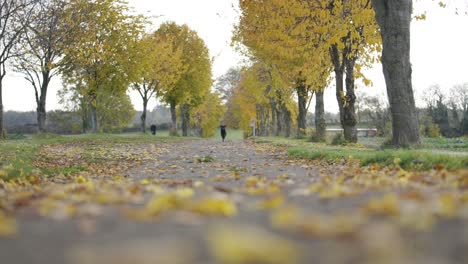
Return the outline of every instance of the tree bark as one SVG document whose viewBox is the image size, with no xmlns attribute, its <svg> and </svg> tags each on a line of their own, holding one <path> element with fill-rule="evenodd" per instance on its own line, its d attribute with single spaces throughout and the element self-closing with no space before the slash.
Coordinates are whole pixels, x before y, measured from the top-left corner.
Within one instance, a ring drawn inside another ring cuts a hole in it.
<svg viewBox="0 0 468 264">
<path fill-rule="evenodd" d="M 4 119 L 3 102 L 3 95 L 2 91 L 3 85 L 3 76 L 0 76 L 0 139 L 5 139 L 6 135 L 4 127 Z"/>
<path fill-rule="evenodd" d="M 42 102 L 41 101 L 37 107 L 37 117 L 38 127 L 39 133 L 45 133 L 46 131 L 46 110 L 45 101 Z"/>
<path fill-rule="evenodd" d="M 50 72 L 46 71 L 42 73 L 42 84 L 40 90 L 40 95 L 39 97 L 36 93 L 37 113 L 37 118 L 39 133 L 45 133 L 46 131 L 46 119 L 47 115 L 46 108 L 46 100 L 48 88 L 50 81 Z"/>
<path fill-rule="evenodd" d="M 89 111 L 88 107 L 89 105 L 85 98 L 81 97 L 80 99 L 81 109 L 82 127 L 82 133 L 86 133 L 88 131 L 89 127 L 90 120 L 89 115 Z"/>
<path fill-rule="evenodd" d="M 277 124 L 275 136 L 279 136 L 283 133 L 283 129 L 284 115 L 282 107 L 277 107 L 277 109 L 275 109 L 277 118 Z"/>
<path fill-rule="evenodd" d="M 270 132 L 270 134 L 277 136 L 279 132 L 277 129 L 277 124 L 279 123 L 279 119 L 277 113 L 277 103 L 274 99 L 270 99 L 271 113 L 271 125 L 269 130 Z"/>
<path fill-rule="evenodd" d="M 307 88 L 304 82 L 300 81 L 297 85 L 296 90 L 298 98 L 298 114 L 297 119 L 298 127 L 297 136 L 304 136 L 306 132 L 306 126 L 307 104 L 307 97 L 308 95 Z"/>
<path fill-rule="evenodd" d="M 325 118 L 324 97 L 324 91 L 317 91 L 315 92 L 316 96 L 315 117 L 315 121 L 316 135 L 318 141 L 325 141 L 326 137 L 326 125 Z"/>
<path fill-rule="evenodd" d="M 182 136 L 187 137 L 188 135 L 189 128 L 190 124 L 190 120 L 189 105 L 185 103 L 181 106 L 182 130 Z"/>
<path fill-rule="evenodd" d="M 264 107 L 260 106 L 262 105 L 257 105 L 256 110 L 257 108 L 257 120 L 259 121 L 258 136 L 267 136 L 267 116 L 265 113 Z"/>
<path fill-rule="evenodd" d="M 177 135 L 177 119 L 176 106 L 175 102 L 170 102 L 170 107 L 171 115 L 172 125 L 170 133 L 173 136 Z"/>
<path fill-rule="evenodd" d="M 376 15 L 376 19 L 380 27 L 383 45 L 382 58 L 383 71 L 386 83 L 392 118 L 392 144 L 397 147 L 416 145 L 420 145 L 419 127 L 412 86 L 412 70 L 410 60 L 410 30 L 412 6 L 412 0 L 372 0 Z"/>
<path fill-rule="evenodd" d="M 43 133 L 47 132 L 46 126 L 47 112 L 46 108 L 47 90 L 49 88 L 50 78 L 50 71 L 44 70 L 46 71 L 41 72 L 42 76 L 42 83 L 40 88 L 40 92 L 39 94 L 37 90 L 36 86 L 37 87 L 32 79 L 30 80 L 36 92 L 36 104 L 37 120 L 37 124 L 39 131 L 39 133 Z"/>
<path fill-rule="evenodd" d="M 93 133 L 97 133 L 99 130 L 97 111 L 97 109 L 95 105 L 91 104 L 90 109 L 91 126 L 91 130 Z"/>
<path fill-rule="evenodd" d="M 283 105 L 284 116 L 285 124 L 285 137 L 290 137 L 291 135 L 291 129 L 292 119 L 291 112 L 287 109 L 286 105 Z"/>
<path fill-rule="evenodd" d="M 340 119 L 340 123 L 343 127 L 344 121 L 344 86 L 343 78 L 344 76 L 344 66 L 341 61 L 340 58 L 340 53 L 337 46 L 333 44 L 331 48 L 330 46 L 330 55 L 334 66 L 335 80 L 336 92 L 336 96 L 339 108 Z"/>
<path fill-rule="evenodd" d="M 142 133 L 146 133 L 146 126 L 147 110 L 148 99 L 146 98 L 142 98 L 143 100 L 143 111 L 141 117 L 140 116 L 141 122 L 141 127 Z"/>
<path fill-rule="evenodd" d="M 355 82 L 354 73 L 355 63 L 355 59 L 347 59 L 345 64 L 346 68 L 346 89 L 345 104 L 343 107 L 343 120 L 342 124 L 344 133 L 344 137 L 346 141 L 355 143 L 358 141 L 357 134 L 357 119 L 355 107 L 356 98 L 355 91 L 354 80 Z"/>
</svg>

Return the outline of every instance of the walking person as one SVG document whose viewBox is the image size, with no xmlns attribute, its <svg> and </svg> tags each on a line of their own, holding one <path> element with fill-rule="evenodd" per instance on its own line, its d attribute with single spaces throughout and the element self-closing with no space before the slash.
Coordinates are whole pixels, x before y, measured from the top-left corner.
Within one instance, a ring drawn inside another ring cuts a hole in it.
<svg viewBox="0 0 468 264">
<path fill-rule="evenodd" d="M 226 129 L 226 125 L 222 124 L 220 127 L 221 136 L 222 138 L 222 142 L 226 141 L 225 140 L 225 138 L 227 134 Z"/>
<path fill-rule="evenodd" d="M 155 135 L 156 133 L 156 129 L 157 129 L 155 124 L 152 124 L 150 127 L 150 128 L 152 135 Z"/>
</svg>

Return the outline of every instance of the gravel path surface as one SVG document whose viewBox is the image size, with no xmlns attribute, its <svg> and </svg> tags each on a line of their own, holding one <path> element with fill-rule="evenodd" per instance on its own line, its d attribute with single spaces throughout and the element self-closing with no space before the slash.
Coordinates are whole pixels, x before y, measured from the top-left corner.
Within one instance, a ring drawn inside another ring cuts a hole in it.
<svg viewBox="0 0 468 264">
<path fill-rule="evenodd" d="M 223 258 L 215 254 L 229 254 L 216 246 L 228 247 L 223 241 L 233 241 L 236 254 L 244 254 L 249 262 L 224 256 L 226 263 L 438 263 L 468 263 L 468 226 L 466 220 L 455 219 L 439 221 L 428 231 L 417 231 L 402 227 L 390 218 L 374 216 L 361 220 L 345 220 L 341 222 L 327 223 L 338 217 L 359 218 L 364 204 L 373 197 L 380 197 L 391 190 L 370 190 L 356 195 L 327 199 L 309 193 L 309 186 L 325 175 L 332 178 L 359 172 L 355 166 L 339 161 L 333 164 L 288 159 L 284 151 L 262 144 L 254 144 L 248 141 L 235 141 L 221 142 L 206 140 L 164 143 L 153 147 L 166 150 L 126 172 L 129 180 L 137 183 L 159 181 L 166 189 L 194 188 L 196 198 L 208 195 L 227 198 L 237 205 L 237 213 L 231 217 L 198 215 L 184 211 L 174 210 L 147 221 L 136 221 L 123 215 L 127 208 L 142 208 L 152 196 L 144 191 L 141 200 L 129 204 L 93 207 L 89 205 L 90 214 L 86 217 L 74 217 L 55 220 L 41 216 L 26 207 L 17 216 L 18 234 L 12 238 L 0 238 L 0 264 L 45 264 L 168 263 L 198 263 L 202 264 L 219 263 Z M 303 232 L 276 227 L 271 220 L 276 208 L 274 199 L 283 199 L 286 208 L 296 208 L 313 216 L 304 221 L 312 224 L 301 226 Z M 249 251 L 249 247 L 260 247 L 261 243 L 270 248 Z M 267 183 L 263 190 L 258 187 L 258 181 Z M 270 190 L 272 186 L 278 186 L 280 191 Z M 135 146 L 136 151 L 148 146 Z M 284 256 L 291 257 L 290 261 L 284 261 Z M 254 190 L 249 189 L 249 184 L 256 186 Z M 247 249 L 237 248 L 243 243 Z M 260 255 L 266 251 L 271 257 Z M 346 225 L 351 225 L 350 230 L 346 232 Z M 341 229 L 337 233 L 330 229 Z M 391 187 L 392 192 L 400 192 Z"/>
</svg>

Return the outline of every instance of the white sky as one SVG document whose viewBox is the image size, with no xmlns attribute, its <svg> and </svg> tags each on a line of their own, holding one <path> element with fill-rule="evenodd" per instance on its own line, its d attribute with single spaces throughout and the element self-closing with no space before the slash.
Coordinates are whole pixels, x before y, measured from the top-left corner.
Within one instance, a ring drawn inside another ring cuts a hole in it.
<svg viewBox="0 0 468 264">
<path fill-rule="evenodd" d="M 427 10 L 427 20 L 412 22 L 412 44 L 413 86 L 418 104 L 420 104 L 419 98 L 423 90 L 432 84 L 440 84 L 443 89 L 448 90 L 452 85 L 461 83 L 468 82 L 468 30 L 468 15 L 456 16 L 453 10 L 438 8 L 435 3 L 415 1 L 415 10 Z M 230 46 L 232 27 L 238 17 L 232 6 L 237 6 L 237 0 L 129 0 L 130 5 L 135 7 L 137 11 L 150 16 L 160 16 L 154 18 L 155 26 L 165 21 L 174 21 L 180 24 L 187 24 L 204 39 L 210 51 L 211 56 L 216 58 L 213 67 L 213 73 L 214 77 L 220 76 L 231 67 L 241 64 L 241 58 Z M 19 74 L 10 72 L 5 80 L 3 92 L 3 99 L 5 110 L 32 111 L 36 108 L 33 89 Z M 360 87 L 358 88 L 372 94 L 385 94 L 385 85 L 381 67 L 378 63 L 374 68 L 370 69 L 367 75 L 374 83 L 374 87 Z M 61 109 L 56 95 L 61 86 L 60 80 L 56 78 L 52 83 L 47 98 L 47 110 Z M 325 93 L 326 102 L 325 103 L 326 111 L 337 112 L 338 110 L 333 88 Z M 143 109 L 138 94 L 131 93 L 132 102 L 137 110 Z M 149 104 L 150 109 L 156 104 L 155 99 Z"/>
</svg>

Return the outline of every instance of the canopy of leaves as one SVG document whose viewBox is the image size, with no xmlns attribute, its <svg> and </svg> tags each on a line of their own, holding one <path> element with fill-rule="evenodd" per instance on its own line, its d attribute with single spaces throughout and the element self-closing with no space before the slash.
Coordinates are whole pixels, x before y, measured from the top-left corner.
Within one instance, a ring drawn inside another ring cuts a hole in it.
<svg viewBox="0 0 468 264">
<path fill-rule="evenodd" d="M 63 59 L 66 63 L 66 67 L 61 68 L 63 75 L 74 75 L 82 79 L 85 84 L 83 94 L 95 98 L 99 89 L 116 90 L 126 90 L 130 81 L 135 80 L 135 70 L 129 58 L 129 53 L 140 37 L 145 25 L 145 19 L 140 16 L 128 15 L 130 10 L 126 2 L 121 0 L 98 0 L 94 1 L 80 0 L 71 0 L 67 9 L 67 24 L 74 34 L 70 36 L 72 44 L 64 49 L 65 55 Z"/>
<path fill-rule="evenodd" d="M 173 49 L 182 51 L 181 59 L 185 69 L 181 75 L 180 79 L 172 87 L 163 87 L 161 94 L 164 101 L 168 103 L 173 103 L 177 105 L 181 103 L 187 103 L 190 105 L 195 106 L 201 103 L 204 97 L 208 92 L 212 84 L 211 71 L 211 61 L 209 57 L 209 51 L 204 42 L 195 31 L 191 30 L 187 25 L 178 25 L 173 22 L 168 22 L 161 25 L 159 29 L 156 31 L 155 35 L 162 39 L 171 39 Z"/>
</svg>

